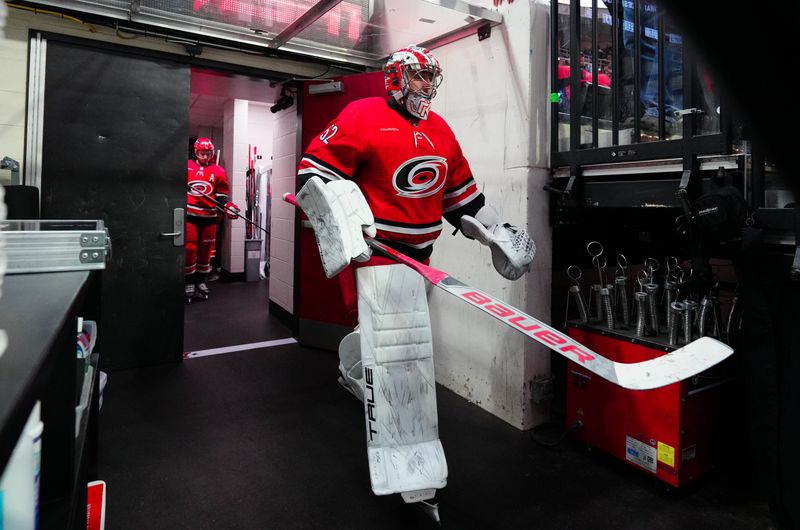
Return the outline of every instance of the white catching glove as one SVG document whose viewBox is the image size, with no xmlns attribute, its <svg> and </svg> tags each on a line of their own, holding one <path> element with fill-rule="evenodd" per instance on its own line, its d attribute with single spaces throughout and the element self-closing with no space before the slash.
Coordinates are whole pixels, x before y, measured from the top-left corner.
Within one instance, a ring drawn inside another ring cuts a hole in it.
<svg viewBox="0 0 800 530">
<path fill-rule="evenodd" d="M 311 222 L 315 235 L 326 276 L 330 278 L 342 271 L 352 260 L 365 261 L 371 257 L 371 250 L 364 239 L 364 234 L 373 237 L 377 234 L 374 222 L 374 217 L 361 191 L 353 181 L 339 180 L 325 184 L 319 177 L 311 177 L 296 195 L 296 200 Z"/>
<path fill-rule="evenodd" d="M 506 223 L 501 223 L 499 215 L 496 209 L 489 205 L 485 205 L 477 212 L 475 217 L 465 215 L 461 217 L 462 232 L 468 237 L 476 239 L 482 244 L 490 247 L 493 265 L 502 276 L 511 280 L 516 280 L 529 270 L 536 250 L 535 244 L 526 230 Z"/>
</svg>

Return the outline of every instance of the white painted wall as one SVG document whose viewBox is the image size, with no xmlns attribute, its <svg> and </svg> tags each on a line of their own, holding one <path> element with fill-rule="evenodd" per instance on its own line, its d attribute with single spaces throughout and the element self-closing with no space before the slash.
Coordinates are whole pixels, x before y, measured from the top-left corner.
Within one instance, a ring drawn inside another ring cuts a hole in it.
<svg viewBox="0 0 800 530">
<path fill-rule="evenodd" d="M 268 159 L 272 152 L 274 115 L 269 112 L 269 107 L 265 104 L 244 100 L 233 99 L 225 103 L 224 110 L 224 142 L 223 155 L 225 159 L 225 167 L 231 187 L 231 200 L 240 208 L 243 216 L 246 210 L 247 199 L 246 194 L 246 176 L 251 153 L 258 153 Z M 246 223 L 242 218 L 230 219 L 225 218 L 225 233 L 222 244 L 221 265 L 227 272 L 240 273 L 245 271 L 245 259 L 244 254 L 246 234 Z M 254 240 L 260 238 L 262 234 L 255 234 Z"/>
<path fill-rule="evenodd" d="M 248 111 L 249 102 L 245 100 L 233 99 L 225 102 L 223 119 L 225 168 L 230 185 L 231 191 L 230 199 L 242 209 L 246 201 L 246 172 L 248 168 L 248 142 L 250 138 Z M 244 255 L 245 223 L 241 218 L 231 219 L 224 219 L 225 227 L 222 247 L 221 266 L 227 271 L 233 273 L 240 273 L 244 271 Z"/>
<path fill-rule="evenodd" d="M 547 146 L 549 141 L 547 92 L 548 78 L 548 35 L 549 3 L 517 1 L 497 8 L 504 15 L 504 24 L 494 27 L 490 38 L 479 42 L 475 36 L 433 50 L 443 66 L 444 81 L 433 106 L 450 124 L 459 140 L 487 202 L 500 207 L 507 221 L 526 226 L 538 245 L 533 271 L 514 283 L 504 279 L 492 268 L 490 250 L 459 235 L 451 237 L 446 229 L 435 246 L 431 264 L 469 284 L 498 296 L 510 304 L 546 321 L 550 313 L 551 259 L 551 234 L 547 219 L 548 200 L 542 187 L 548 178 Z M 547 408 L 532 406 L 528 384 L 534 377 L 549 374 L 549 354 L 547 350 L 474 308 L 470 308 L 442 291 L 433 290 L 431 300 L 437 381 L 516 427 L 526 430 L 546 420 Z"/>
<path fill-rule="evenodd" d="M 20 163 L 20 175 L 24 175 L 24 156 L 27 68 L 27 53 L 28 45 L 26 28 L 11 17 L 5 29 L 5 38 L 0 38 L 0 71 L 4 73 L 0 77 L 0 159 L 7 155 Z M 0 170 L 0 183 L 10 183 L 11 174 L 9 170 Z"/>
<path fill-rule="evenodd" d="M 266 170 L 272 167 L 273 132 L 276 115 L 269 111 L 270 105 L 251 101 L 249 105 L 249 127 L 253 144 L 257 149 L 257 154 L 262 157 L 258 160 L 254 153 L 254 165 L 257 175 L 262 174 L 259 191 L 259 203 L 260 219 L 252 219 L 255 223 L 269 231 L 266 212 L 267 175 Z M 270 236 L 255 228 L 253 238 L 262 240 L 261 251 L 263 262 L 265 254 L 265 240 Z M 259 270 L 264 267 L 262 262 Z"/>
<path fill-rule="evenodd" d="M 294 315 L 293 299 L 294 283 L 294 244 L 295 208 L 281 199 L 284 193 L 295 193 L 295 186 L 297 166 L 298 119 L 296 105 L 277 113 L 273 131 L 272 202 L 270 252 L 270 286 L 269 295 L 270 301 Z"/>
</svg>

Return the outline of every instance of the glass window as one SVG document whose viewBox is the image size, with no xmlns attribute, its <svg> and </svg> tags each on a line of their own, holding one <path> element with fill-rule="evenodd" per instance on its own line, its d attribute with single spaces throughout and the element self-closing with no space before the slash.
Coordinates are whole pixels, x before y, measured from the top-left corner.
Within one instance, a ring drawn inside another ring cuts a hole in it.
<svg viewBox="0 0 800 530">
<path fill-rule="evenodd" d="M 580 148 L 594 148 L 592 124 L 592 101 L 594 93 L 592 84 L 594 67 L 593 62 L 593 45 L 594 39 L 593 24 L 593 11 L 591 6 L 582 6 L 580 12 L 580 48 L 579 52 L 580 80 L 580 90 L 578 102 L 578 107 L 580 111 L 580 123 L 581 127 L 580 142 Z"/>
<path fill-rule="evenodd" d="M 640 2 L 640 26 L 639 30 L 640 52 L 640 92 L 639 96 L 640 102 L 640 142 L 659 141 L 659 83 L 658 22 L 658 11 L 656 3 L 646 2 Z"/>
<path fill-rule="evenodd" d="M 620 52 L 621 65 L 614 69 L 619 72 L 615 77 L 621 85 L 621 99 L 618 110 L 619 130 L 619 145 L 626 145 L 634 143 L 633 133 L 634 129 L 634 116 L 637 105 L 634 93 L 635 89 L 634 78 L 635 71 L 634 66 L 636 26 L 633 0 L 622 0 L 622 48 Z"/>
<path fill-rule="evenodd" d="M 559 0 L 558 6 L 557 55 L 557 86 L 552 90 L 558 94 L 558 151 L 570 151 L 570 7 L 569 0 Z"/>
<path fill-rule="evenodd" d="M 684 38 L 679 26 L 662 6 L 660 0 L 557 0 L 554 27 L 558 49 L 554 51 L 556 85 L 552 97 L 558 101 L 557 142 L 554 153 L 658 142 L 684 139 L 684 120 L 690 119 L 693 135 L 721 135 L 720 100 L 711 77 L 704 66 L 695 66 L 695 54 L 684 48 Z M 645 152 L 674 156 L 678 149 L 673 145 L 651 145 Z M 597 158 L 623 156 L 638 152 L 630 149 L 601 152 Z M 700 112 L 681 116 L 679 111 L 695 106 Z M 571 94 L 570 76 L 576 78 L 575 94 Z M 697 148 L 702 150 L 713 144 L 702 141 Z M 580 20 L 570 20 L 574 13 Z"/>
<path fill-rule="evenodd" d="M 596 89 L 598 125 L 599 132 L 598 137 L 598 147 L 612 146 L 612 133 L 611 110 L 613 83 L 612 69 L 613 47 L 612 18 L 609 10 L 610 0 L 604 0 L 604 4 L 598 4 L 597 15 L 597 85 Z"/>
<path fill-rule="evenodd" d="M 705 66 L 701 62 L 697 66 L 694 87 L 694 100 L 697 104 L 695 106 L 703 112 L 699 116 L 699 122 L 697 134 L 701 135 L 710 134 L 716 134 L 720 132 L 720 100 L 716 85 L 711 75 Z"/>
<path fill-rule="evenodd" d="M 682 119 L 674 113 L 684 108 L 683 101 L 683 37 L 677 30 L 668 17 L 665 17 L 664 62 L 664 110 L 666 130 L 664 139 L 682 139 Z"/>
</svg>

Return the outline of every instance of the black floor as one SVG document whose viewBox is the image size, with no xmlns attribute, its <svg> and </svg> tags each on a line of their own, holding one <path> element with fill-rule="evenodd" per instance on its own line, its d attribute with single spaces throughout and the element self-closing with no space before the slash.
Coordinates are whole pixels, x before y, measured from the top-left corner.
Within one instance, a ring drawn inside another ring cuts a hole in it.
<svg viewBox="0 0 800 530">
<path fill-rule="evenodd" d="M 336 354 L 289 345 L 191 359 L 179 364 L 110 373 L 100 418 L 99 477 L 108 483 L 106 527 L 111 530 L 140 529 L 360 529 L 435 528 L 435 524 L 419 510 L 404 504 L 399 496 L 375 497 L 369 487 L 362 405 L 336 383 Z M 462 529 L 767 529 L 771 526 L 766 505 L 758 499 L 745 471 L 746 455 L 709 475 L 688 490 L 668 491 L 662 483 L 612 458 L 590 451 L 569 438 L 552 449 L 533 442 L 531 432 L 521 432 L 442 387 L 438 388 L 440 433 L 448 460 L 449 478 L 440 500 L 441 527 Z M 186 351 L 289 337 L 289 330 L 267 315 L 267 282 L 212 283 L 212 300 L 187 307 Z"/>
</svg>

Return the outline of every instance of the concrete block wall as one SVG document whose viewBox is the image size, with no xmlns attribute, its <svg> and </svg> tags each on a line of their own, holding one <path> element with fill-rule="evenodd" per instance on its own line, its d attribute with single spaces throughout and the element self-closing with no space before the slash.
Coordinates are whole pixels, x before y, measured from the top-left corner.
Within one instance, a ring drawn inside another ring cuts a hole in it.
<svg viewBox="0 0 800 530">
<path fill-rule="evenodd" d="M 515 282 L 503 279 L 492 266 L 490 250 L 446 229 L 435 246 L 431 264 L 448 272 L 468 284 L 498 296 L 511 305 L 548 322 L 550 313 L 551 256 L 550 248 L 551 234 L 547 218 L 548 200 L 542 188 L 548 177 L 546 149 L 548 138 L 547 104 L 548 6 L 537 2 L 516 2 L 495 8 L 504 15 L 504 23 L 493 28 L 490 39 L 479 41 L 473 36 L 433 50 L 443 66 L 444 80 L 432 108 L 448 121 L 458 138 L 475 177 L 488 202 L 502 210 L 504 220 L 527 227 L 537 244 L 537 255 L 531 272 Z M 463 303 L 435 289 L 430 298 L 437 381 L 519 429 L 528 429 L 547 420 L 547 406 L 534 405 L 530 398 L 530 382 L 536 377 L 549 375 L 550 355 L 548 350 L 474 308 L 465 308 Z"/>
<path fill-rule="evenodd" d="M 283 193 L 295 193 L 298 147 L 298 119 L 296 107 L 294 105 L 288 109 L 277 113 L 273 131 L 273 149 L 272 198 L 270 256 L 270 301 L 294 315 L 294 250 L 295 208 L 282 200 Z"/>
<path fill-rule="evenodd" d="M 28 29 L 25 24 L 21 24 L 17 19 L 10 17 L 4 30 L 5 38 L 0 39 L 0 63 L 3 72 L 0 76 L 0 158 L 8 156 L 20 163 L 20 176 L 24 174 L 25 117 L 26 118 Z M 12 178 L 9 170 L 0 170 L 0 183 L 9 184 Z"/>
<path fill-rule="evenodd" d="M 248 144 L 249 136 L 248 101 L 233 99 L 225 103 L 224 110 L 224 143 L 223 152 L 226 163 L 225 168 L 231 188 L 231 200 L 241 208 L 246 202 L 246 172 L 248 168 Z M 227 272 L 238 273 L 244 272 L 244 256 L 245 222 L 241 218 L 231 219 L 226 218 L 221 261 L 222 266 Z"/>
<path fill-rule="evenodd" d="M 250 137 L 254 147 L 254 166 L 258 175 L 272 166 L 273 131 L 276 115 L 270 112 L 268 104 L 250 101 L 248 112 Z M 263 174 L 260 184 L 259 197 L 260 219 L 252 219 L 257 224 L 268 230 L 266 210 L 266 194 L 268 190 L 266 181 L 267 175 Z M 261 240 L 262 261 L 266 246 L 264 242 L 269 235 L 254 227 L 253 232 L 253 238 Z M 256 159 L 256 153 L 262 158 Z M 239 205 L 244 209 L 245 205 Z"/>
</svg>

